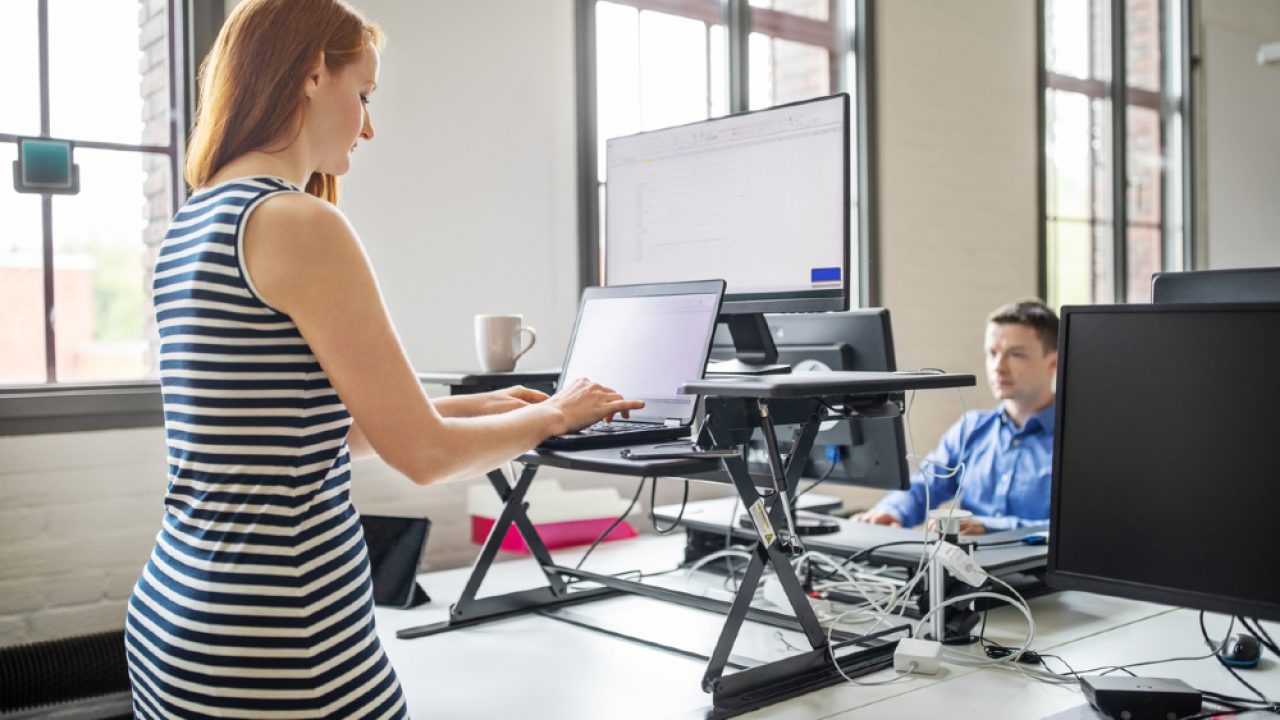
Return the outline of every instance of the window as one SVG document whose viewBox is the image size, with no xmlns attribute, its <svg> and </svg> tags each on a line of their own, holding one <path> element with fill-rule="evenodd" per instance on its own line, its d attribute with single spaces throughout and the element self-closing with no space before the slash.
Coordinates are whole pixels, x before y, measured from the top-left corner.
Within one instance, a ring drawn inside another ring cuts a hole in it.
<svg viewBox="0 0 1280 720">
<path fill-rule="evenodd" d="M 859 269 L 852 288 L 867 305 L 874 296 L 870 258 L 873 239 L 867 177 L 874 167 L 862 150 L 868 144 L 871 84 L 856 58 L 868 56 L 869 0 L 579 0 L 578 9 L 581 187 L 582 264 L 579 277 L 583 285 L 599 282 L 606 188 L 605 141 L 610 138 L 845 91 L 851 93 L 857 125 L 852 141 L 855 192 L 851 256 Z"/>
<path fill-rule="evenodd" d="M 79 0 L 9 0 L 0 29 L 0 63 L 17 70 L 6 102 L 0 105 L 0 161 L 7 172 L 17 154 L 17 140 L 24 136 L 45 136 L 72 140 L 80 178 L 80 194 L 51 197 L 16 193 L 9 181 L 0 185 L 0 299 L 6 309 L 0 317 L 0 387 L 155 380 L 158 343 L 150 303 L 150 274 L 157 249 L 183 188 L 178 174 L 180 146 L 185 129 L 175 58 L 176 3 L 157 0 L 86 2 Z"/>
<path fill-rule="evenodd" d="M 1148 301 L 1151 274 L 1190 267 L 1190 207 L 1185 194 L 1189 181 L 1185 110 L 1189 107 L 1184 54 L 1188 0 L 1043 0 L 1043 101 L 1045 290 L 1050 304 Z"/>
</svg>

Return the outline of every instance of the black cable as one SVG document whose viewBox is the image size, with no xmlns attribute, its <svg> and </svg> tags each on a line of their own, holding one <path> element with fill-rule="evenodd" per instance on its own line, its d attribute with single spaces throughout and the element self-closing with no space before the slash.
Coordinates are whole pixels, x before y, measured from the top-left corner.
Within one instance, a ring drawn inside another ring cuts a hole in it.
<svg viewBox="0 0 1280 720">
<path fill-rule="evenodd" d="M 650 507 L 649 514 L 650 519 L 653 530 L 659 535 L 668 535 L 680 526 L 687 505 L 689 494 L 689 480 L 684 480 L 684 487 L 681 505 L 677 518 L 667 528 L 660 528 L 655 513 L 657 477 L 655 476 L 651 485 Z"/>
<path fill-rule="evenodd" d="M 1215 653 L 1218 663 L 1242 684 L 1261 699 L 1262 703 L 1272 706 L 1272 702 L 1259 690 L 1243 678 L 1229 665 L 1219 656 Z M 1205 624 L 1205 611 L 1201 610 L 1199 613 L 1199 626 L 1203 637 L 1206 643 L 1213 647 L 1213 642 L 1209 636 Z M 1231 627 L 1228 630 L 1228 636 L 1230 635 Z"/>
<path fill-rule="evenodd" d="M 828 467 L 821 477 L 815 479 L 810 486 L 802 490 L 798 491 L 792 501 L 792 508 L 795 510 L 800 497 L 816 488 L 828 479 L 832 474 L 835 468 L 840 464 L 838 460 L 833 462 L 829 463 Z"/>
<path fill-rule="evenodd" d="M 621 515 L 616 518 L 610 526 L 595 539 L 587 551 L 579 561 L 574 569 L 581 569 L 586 560 L 603 540 L 631 513 L 641 494 L 645 484 L 647 477 L 642 477 L 634 495 L 626 509 Z"/>
<path fill-rule="evenodd" d="M 1252 622 L 1255 623 L 1259 634 L 1264 638 L 1265 638 L 1270 647 L 1275 648 L 1280 646 L 1280 644 L 1273 640 L 1258 618 L 1252 618 Z"/>
<path fill-rule="evenodd" d="M 875 552 L 882 549 L 889 547 L 905 545 L 914 545 L 929 544 L 929 541 L 895 541 L 874 546 L 858 552 L 846 559 L 845 564 L 856 562 L 870 562 Z"/>
<path fill-rule="evenodd" d="M 1280 650 L 1258 620 L 1237 616 L 1237 620 L 1264 646 L 1274 654 L 1280 655 Z"/>
</svg>

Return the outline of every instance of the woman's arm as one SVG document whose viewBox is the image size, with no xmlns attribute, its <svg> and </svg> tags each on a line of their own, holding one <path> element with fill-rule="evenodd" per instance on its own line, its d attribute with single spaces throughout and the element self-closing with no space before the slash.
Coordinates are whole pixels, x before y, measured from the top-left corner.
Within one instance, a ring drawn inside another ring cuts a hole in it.
<svg viewBox="0 0 1280 720">
<path fill-rule="evenodd" d="M 581 428 L 600 418 L 644 406 L 592 382 L 576 383 L 545 402 L 529 404 L 506 413 L 469 418 L 446 418 L 428 398 L 410 364 L 390 320 L 364 249 L 345 217 L 329 203 L 301 193 L 281 193 L 264 202 L 249 216 L 244 245 L 245 262 L 254 285 L 265 301 L 293 319 L 357 424 L 361 436 L 382 459 L 419 484 L 477 475 L 507 462 L 551 435 Z"/>
<path fill-rule="evenodd" d="M 448 396 L 432 401 L 439 413 L 444 417 L 471 417 L 508 412 L 530 404 L 547 400 L 549 396 L 539 391 L 519 386 L 515 386 L 489 392 L 466 395 Z M 378 455 L 365 436 L 358 423 L 353 422 L 349 430 L 348 441 L 349 451 L 353 460 L 370 459 Z"/>
</svg>

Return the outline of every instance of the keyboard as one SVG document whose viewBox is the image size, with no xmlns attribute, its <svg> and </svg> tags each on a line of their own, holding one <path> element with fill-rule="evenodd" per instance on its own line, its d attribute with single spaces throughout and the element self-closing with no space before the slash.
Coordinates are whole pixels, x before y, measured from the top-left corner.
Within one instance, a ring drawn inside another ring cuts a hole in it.
<svg viewBox="0 0 1280 720">
<path fill-rule="evenodd" d="M 547 438 L 538 447 L 549 449 L 586 449 L 604 447 L 617 447 L 679 439 L 689 437 L 690 430 L 689 426 L 671 426 L 625 421 L 616 421 L 609 423 L 601 421 L 575 433 L 568 433 Z"/>
<path fill-rule="evenodd" d="M 647 429 L 659 427 L 650 423 L 641 423 L 625 421 L 616 421 L 610 422 L 600 421 L 578 432 L 582 434 L 612 433 L 632 431 L 640 429 Z"/>
</svg>

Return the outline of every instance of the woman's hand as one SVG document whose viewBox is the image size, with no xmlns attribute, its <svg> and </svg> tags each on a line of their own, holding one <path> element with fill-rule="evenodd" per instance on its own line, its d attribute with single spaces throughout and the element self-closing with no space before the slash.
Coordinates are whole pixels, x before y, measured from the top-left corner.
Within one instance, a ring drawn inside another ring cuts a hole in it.
<svg viewBox="0 0 1280 720">
<path fill-rule="evenodd" d="M 477 395 L 479 402 L 475 415 L 491 415 L 504 413 L 529 405 L 546 401 L 549 397 L 546 393 L 530 388 L 522 386 L 513 386 Z"/>
<path fill-rule="evenodd" d="M 629 400 L 613 390 L 584 378 L 579 378 L 549 398 L 546 402 L 561 412 L 564 422 L 553 434 L 560 434 L 577 431 L 592 424 L 601 419 L 611 420 L 615 414 L 620 414 L 624 418 L 629 417 L 629 411 L 644 408 L 644 402 L 639 400 Z"/>
</svg>

